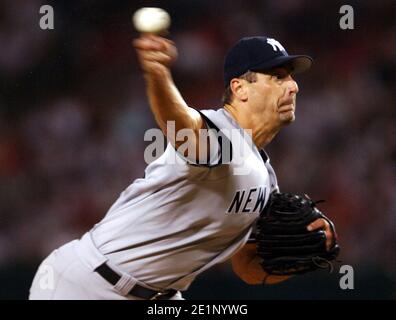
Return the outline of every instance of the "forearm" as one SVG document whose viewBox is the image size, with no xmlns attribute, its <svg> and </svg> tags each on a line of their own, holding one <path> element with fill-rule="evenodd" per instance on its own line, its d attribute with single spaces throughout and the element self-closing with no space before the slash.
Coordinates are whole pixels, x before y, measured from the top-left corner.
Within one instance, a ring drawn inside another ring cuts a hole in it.
<svg viewBox="0 0 396 320">
<path fill-rule="evenodd" d="M 263 269 L 260 263 L 261 259 L 257 254 L 256 248 L 256 244 L 246 244 L 243 248 L 236 253 L 232 258 L 232 266 L 235 273 L 245 282 L 251 285 L 262 284 L 275 284 L 286 280 L 291 276 L 280 276 L 268 275 Z"/>
<path fill-rule="evenodd" d="M 174 83 L 170 70 L 172 63 L 177 59 L 177 50 L 174 44 L 171 40 L 157 36 L 151 35 L 147 35 L 134 40 L 134 44 L 140 64 L 144 73 L 146 84 L 147 93 L 151 109 L 157 123 L 165 135 L 169 137 L 172 143 L 175 144 L 172 140 L 178 130 L 185 129 L 192 129 L 195 136 L 198 136 L 198 132 L 203 126 L 203 120 L 198 112 L 187 105 Z M 174 121 L 175 132 L 168 132 L 168 121 Z"/>
<path fill-rule="evenodd" d="M 146 73 L 145 76 L 148 100 L 149 98 L 150 107 L 157 123 L 166 136 L 167 132 L 167 121 L 174 121 L 176 133 L 179 129 L 191 129 L 195 132 L 201 128 L 202 124 L 201 118 L 198 112 L 187 105 L 174 83 L 170 72 L 168 68 L 161 66 L 154 72 Z M 169 132 L 169 134 L 173 136 L 175 132 Z"/>
</svg>

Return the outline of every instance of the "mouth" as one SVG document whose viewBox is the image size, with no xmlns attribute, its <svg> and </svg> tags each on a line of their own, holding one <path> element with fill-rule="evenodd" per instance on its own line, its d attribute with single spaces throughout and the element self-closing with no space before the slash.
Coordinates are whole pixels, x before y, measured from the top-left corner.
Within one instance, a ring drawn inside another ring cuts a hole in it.
<svg viewBox="0 0 396 320">
<path fill-rule="evenodd" d="M 281 105 L 280 106 L 277 111 L 281 113 L 293 111 L 294 113 L 295 108 L 294 101 L 292 100 L 288 101 L 287 101 Z"/>
</svg>

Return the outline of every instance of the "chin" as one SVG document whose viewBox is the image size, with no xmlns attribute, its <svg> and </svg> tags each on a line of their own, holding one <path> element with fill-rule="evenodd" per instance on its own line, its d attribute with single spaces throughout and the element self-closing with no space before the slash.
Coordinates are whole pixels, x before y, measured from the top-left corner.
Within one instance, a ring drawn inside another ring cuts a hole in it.
<svg viewBox="0 0 396 320">
<path fill-rule="evenodd" d="M 286 125 L 291 123 L 295 121 L 295 116 L 294 112 L 288 112 L 286 113 L 280 114 L 280 119 L 282 123 Z"/>
</svg>

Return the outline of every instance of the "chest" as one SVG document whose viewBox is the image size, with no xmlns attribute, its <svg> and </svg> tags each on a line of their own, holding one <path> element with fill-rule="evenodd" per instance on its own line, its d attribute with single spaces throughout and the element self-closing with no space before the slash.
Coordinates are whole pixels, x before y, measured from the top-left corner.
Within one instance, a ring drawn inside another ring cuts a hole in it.
<svg viewBox="0 0 396 320">
<path fill-rule="evenodd" d="M 191 183 L 194 183 L 194 189 L 190 195 L 190 203 L 197 203 L 195 219 L 225 232 L 235 233 L 251 225 L 264 207 L 271 191 L 271 176 L 270 171 L 261 158 L 251 155 L 240 164 L 234 163 L 230 165 L 208 169 L 197 174 Z M 202 217 L 205 221 L 200 221 Z"/>
</svg>

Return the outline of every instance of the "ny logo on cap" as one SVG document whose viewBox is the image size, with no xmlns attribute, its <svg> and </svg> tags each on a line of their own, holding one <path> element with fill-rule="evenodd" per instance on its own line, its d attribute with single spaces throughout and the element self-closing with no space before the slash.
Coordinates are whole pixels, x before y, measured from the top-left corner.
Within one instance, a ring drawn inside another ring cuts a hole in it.
<svg viewBox="0 0 396 320">
<path fill-rule="evenodd" d="M 278 51 L 278 49 L 281 51 L 285 51 L 284 47 L 276 40 L 272 38 L 267 38 L 267 43 L 271 45 L 274 51 Z"/>
</svg>

